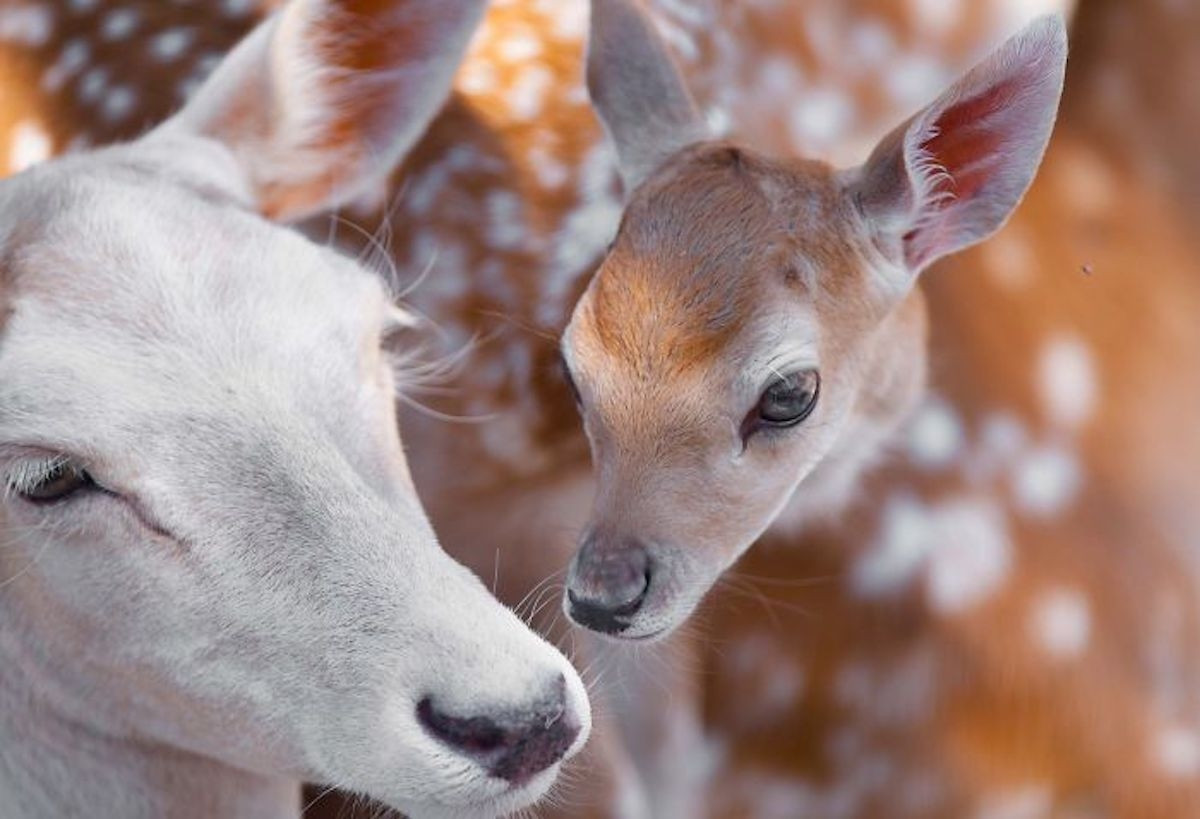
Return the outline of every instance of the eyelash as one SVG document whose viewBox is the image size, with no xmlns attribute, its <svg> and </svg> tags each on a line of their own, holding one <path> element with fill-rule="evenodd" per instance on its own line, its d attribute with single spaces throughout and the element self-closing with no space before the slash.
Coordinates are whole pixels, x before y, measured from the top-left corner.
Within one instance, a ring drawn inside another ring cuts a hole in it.
<svg viewBox="0 0 1200 819">
<path fill-rule="evenodd" d="M 68 459 L 60 456 L 47 459 L 29 459 L 16 462 L 10 469 L 4 479 L 4 497 L 7 498 L 31 492 L 51 477 L 54 472 L 68 463 Z"/>
</svg>

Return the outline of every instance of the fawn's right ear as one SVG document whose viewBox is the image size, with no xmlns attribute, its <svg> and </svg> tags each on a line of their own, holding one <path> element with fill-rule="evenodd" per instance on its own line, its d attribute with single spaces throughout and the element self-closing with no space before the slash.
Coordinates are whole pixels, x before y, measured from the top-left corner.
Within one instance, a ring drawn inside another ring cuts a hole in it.
<svg viewBox="0 0 1200 819">
<path fill-rule="evenodd" d="M 592 0 L 589 46 L 587 60 L 587 85 L 593 103 L 615 146 L 627 195 L 671 154 L 689 144 L 704 140 L 708 135 L 707 129 L 670 54 L 637 0 Z"/>
<path fill-rule="evenodd" d="M 1066 29 L 1061 16 L 1040 17 L 1006 42 L 923 110 L 882 140 L 865 164 L 853 174 L 849 192 L 882 246 L 893 248 L 901 280 L 887 283 L 889 291 L 904 292 L 919 272 L 937 259 L 981 241 L 1000 228 L 1022 199 L 1040 164 L 1053 127 L 1062 90 L 1067 51 Z"/>
<path fill-rule="evenodd" d="M 294 220 L 344 203 L 391 170 L 418 139 L 449 96 L 453 79 L 487 0 L 292 0 L 238 44 L 181 111 L 145 138 L 153 141 L 182 133 L 214 139 L 230 149 L 262 212 L 273 219 Z"/>
</svg>

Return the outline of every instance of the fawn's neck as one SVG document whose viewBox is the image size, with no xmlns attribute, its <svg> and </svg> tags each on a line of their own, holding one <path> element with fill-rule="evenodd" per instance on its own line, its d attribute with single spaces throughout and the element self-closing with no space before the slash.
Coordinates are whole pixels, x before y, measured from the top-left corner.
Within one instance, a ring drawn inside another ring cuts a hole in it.
<svg viewBox="0 0 1200 819">
<path fill-rule="evenodd" d="M 179 749 L 106 734 L 64 714 L 47 697 L 35 670 L 25 661 L 14 631 L 4 632 L 15 624 L 0 616 L 0 819 L 37 819 L 73 816 L 192 819 L 218 816 L 228 819 L 294 819 L 300 815 L 300 787 L 296 781 L 261 777 Z"/>
</svg>

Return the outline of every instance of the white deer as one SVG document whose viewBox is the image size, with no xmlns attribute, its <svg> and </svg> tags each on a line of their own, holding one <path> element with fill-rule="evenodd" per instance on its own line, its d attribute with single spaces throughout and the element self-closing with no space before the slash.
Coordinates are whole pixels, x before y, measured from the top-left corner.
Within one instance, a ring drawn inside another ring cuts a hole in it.
<svg viewBox="0 0 1200 819">
<path fill-rule="evenodd" d="M 1067 41 L 1061 17 L 1045 17 L 1031 24 L 881 142 L 862 167 L 839 171 L 822 162 L 770 157 L 710 137 L 666 49 L 635 0 L 594 0 L 587 71 L 591 97 L 616 146 L 628 197 L 621 229 L 564 334 L 563 346 L 593 450 L 598 484 L 594 510 L 571 568 L 565 602 L 572 619 L 595 630 L 628 639 L 659 638 L 684 621 L 719 576 L 791 503 L 794 520 L 836 512 L 851 495 L 856 479 L 922 394 L 925 372 L 925 313 L 916 277 L 935 260 L 982 240 L 1003 225 L 1034 177 L 1052 130 L 1063 83 Z"/>
<path fill-rule="evenodd" d="M 0 817 L 296 817 L 302 779 L 326 782 L 371 795 L 414 816 L 490 816 L 525 807 L 543 794 L 590 731 L 588 701 L 580 679 L 566 659 L 493 599 L 478 579 L 440 550 L 409 478 L 395 422 L 393 368 L 385 343 L 402 316 L 375 274 L 267 219 L 290 220 L 343 202 L 391 168 L 439 109 L 483 5 L 482 0 L 297 0 L 251 33 L 178 116 L 133 143 L 56 160 L 0 183 L 0 625 Z"/>
</svg>

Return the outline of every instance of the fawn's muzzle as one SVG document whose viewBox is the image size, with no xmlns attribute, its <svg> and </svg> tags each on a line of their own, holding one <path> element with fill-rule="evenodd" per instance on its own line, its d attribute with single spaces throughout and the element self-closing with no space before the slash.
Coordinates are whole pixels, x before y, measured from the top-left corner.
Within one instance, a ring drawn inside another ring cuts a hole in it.
<svg viewBox="0 0 1200 819">
<path fill-rule="evenodd" d="M 565 680 L 560 673 L 546 695 L 528 709 L 502 715 L 458 716 L 442 711 L 428 695 L 417 704 L 418 720 L 428 733 L 457 752 L 478 762 L 492 775 L 518 786 L 523 785 L 535 776 L 560 761 L 574 743 L 582 727 L 568 709 Z"/>
<path fill-rule="evenodd" d="M 633 617 L 641 607 L 650 585 L 651 565 L 647 549 L 639 541 L 625 540 L 615 544 L 590 534 L 584 541 L 572 564 L 568 579 L 568 611 L 571 618 L 584 627 L 607 634 L 617 634 L 629 627 Z"/>
</svg>

